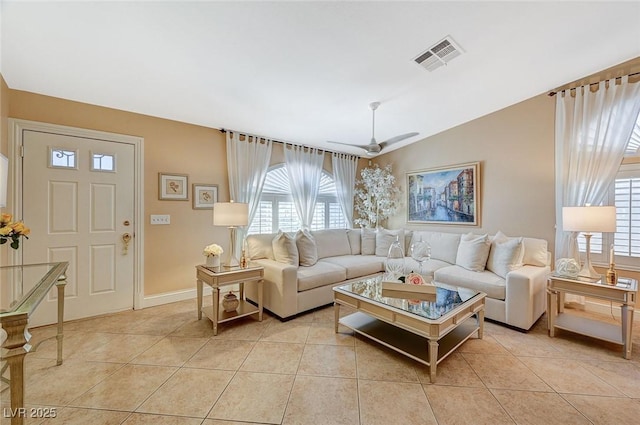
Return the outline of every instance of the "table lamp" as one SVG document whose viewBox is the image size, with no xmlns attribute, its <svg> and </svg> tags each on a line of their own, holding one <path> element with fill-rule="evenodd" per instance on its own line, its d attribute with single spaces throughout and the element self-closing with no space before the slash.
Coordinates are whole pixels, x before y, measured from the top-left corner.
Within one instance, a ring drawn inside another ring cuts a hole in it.
<svg viewBox="0 0 640 425">
<path fill-rule="evenodd" d="M 213 225 L 218 226 L 227 226 L 230 231 L 230 239 L 229 250 L 225 259 L 222 265 L 227 268 L 238 266 L 239 262 L 235 255 L 236 247 L 236 230 L 238 226 L 244 226 L 248 225 L 248 204 L 244 203 L 237 203 L 232 200 L 228 203 L 219 202 L 214 204 L 213 211 Z"/>
<path fill-rule="evenodd" d="M 594 269 L 591 263 L 590 252 L 590 240 L 593 232 L 601 232 L 603 233 L 616 231 L 616 210 L 615 206 L 586 206 L 582 207 L 563 207 L 563 231 L 582 232 L 586 240 L 586 258 L 578 276 L 596 280 L 602 277 Z"/>
<path fill-rule="evenodd" d="M 7 194 L 8 172 L 8 159 L 4 155 L 0 154 L 0 208 L 6 207 L 7 203 Z"/>
</svg>

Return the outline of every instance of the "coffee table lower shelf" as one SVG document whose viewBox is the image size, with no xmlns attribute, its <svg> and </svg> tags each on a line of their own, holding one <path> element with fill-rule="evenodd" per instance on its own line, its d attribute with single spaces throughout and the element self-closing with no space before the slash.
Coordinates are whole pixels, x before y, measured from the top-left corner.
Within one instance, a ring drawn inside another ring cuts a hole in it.
<svg viewBox="0 0 640 425">
<path fill-rule="evenodd" d="M 430 366 L 429 343 L 427 338 L 408 331 L 380 320 L 361 312 L 357 312 L 339 319 L 339 323 L 356 332 L 425 365 Z M 439 363 L 474 334 L 478 331 L 477 318 L 471 316 L 438 341 L 438 348 L 437 363 Z"/>
</svg>

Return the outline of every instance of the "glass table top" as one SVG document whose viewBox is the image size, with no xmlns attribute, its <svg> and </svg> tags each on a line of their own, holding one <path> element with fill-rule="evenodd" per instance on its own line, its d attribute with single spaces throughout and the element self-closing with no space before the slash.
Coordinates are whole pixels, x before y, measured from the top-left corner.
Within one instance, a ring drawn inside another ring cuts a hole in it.
<svg viewBox="0 0 640 425">
<path fill-rule="evenodd" d="M 456 288 L 443 285 L 436 283 L 436 293 L 434 301 L 416 300 L 411 300 L 402 298 L 382 297 L 382 276 L 371 278 L 338 286 L 333 289 L 378 302 L 385 305 L 429 319 L 434 320 L 438 319 L 467 301 L 481 294 L 476 291 L 464 288 Z"/>
<path fill-rule="evenodd" d="M 0 266 L 0 317 L 2 317 L 25 313 L 30 314 L 33 310 L 60 278 L 64 276 L 69 262 L 57 262 L 55 263 L 47 263 L 26 265 L 4 266 Z"/>
</svg>

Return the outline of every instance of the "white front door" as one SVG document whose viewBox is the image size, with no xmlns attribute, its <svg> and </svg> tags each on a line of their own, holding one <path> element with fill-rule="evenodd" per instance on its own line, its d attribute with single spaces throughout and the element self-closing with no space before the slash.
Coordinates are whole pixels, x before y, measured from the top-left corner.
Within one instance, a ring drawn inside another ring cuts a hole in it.
<svg viewBox="0 0 640 425">
<path fill-rule="evenodd" d="M 32 229 L 28 240 L 23 242 L 23 264 L 46 262 L 69 261 L 65 294 L 65 321 L 128 309 L 134 306 L 134 238 L 135 232 L 134 213 L 134 148 L 132 144 L 27 129 L 22 132 L 23 152 L 23 218 L 26 225 Z M 54 288 L 40 305 L 30 320 L 31 326 L 56 322 L 56 293 Z M 126 235 L 131 237 L 127 244 Z"/>
</svg>

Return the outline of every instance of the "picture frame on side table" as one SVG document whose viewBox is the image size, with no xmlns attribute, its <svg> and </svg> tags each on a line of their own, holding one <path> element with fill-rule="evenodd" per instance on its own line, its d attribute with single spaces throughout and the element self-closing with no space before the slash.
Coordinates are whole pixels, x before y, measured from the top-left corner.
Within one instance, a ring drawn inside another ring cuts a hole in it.
<svg viewBox="0 0 640 425">
<path fill-rule="evenodd" d="M 479 196 L 480 180 L 480 162 L 472 162 L 463 164 L 434 168 L 407 173 L 407 223 L 422 223 L 466 225 L 473 226 L 479 225 L 480 211 L 480 200 Z"/>
<path fill-rule="evenodd" d="M 166 173 L 161 172 L 159 175 L 159 182 L 158 186 L 159 194 L 159 200 L 172 200 L 187 201 L 189 200 L 188 179 L 188 175 L 184 174 Z"/>
<path fill-rule="evenodd" d="M 192 185 L 192 209 L 213 209 L 214 204 L 218 201 L 218 185 L 214 184 L 194 183 Z"/>
</svg>

